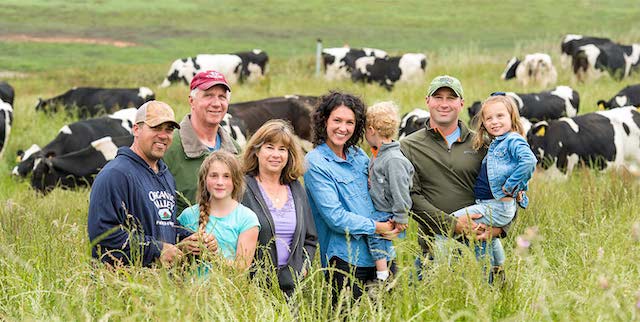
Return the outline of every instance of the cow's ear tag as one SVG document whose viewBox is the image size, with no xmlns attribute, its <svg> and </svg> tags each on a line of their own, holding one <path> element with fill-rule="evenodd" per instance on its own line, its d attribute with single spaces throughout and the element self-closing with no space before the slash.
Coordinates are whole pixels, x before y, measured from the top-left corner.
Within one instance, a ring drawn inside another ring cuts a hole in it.
<svg viewBox="0 0 640 322">
<path fill-rule="evenodd" d="M 604 105 L 605 104 L 601 103 L 599 104 L 598 105 L 598 109 L 600 110 L 604 110 L 605 108 L 604 109 Z"/>
<path fill-rule="evenodd" d="M 545 127 L 541 127 L 536 133 L 535 135 L 537 136 L 541 136 L 541 137 L 545 135 Z"/>
</svg>

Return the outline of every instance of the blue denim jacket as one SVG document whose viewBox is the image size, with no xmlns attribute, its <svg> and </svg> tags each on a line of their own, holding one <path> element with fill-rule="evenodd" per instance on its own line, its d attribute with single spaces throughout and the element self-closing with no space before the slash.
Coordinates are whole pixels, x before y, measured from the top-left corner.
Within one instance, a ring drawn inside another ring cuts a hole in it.
<svg viewBox="0 0 640 322">
<path fill-rule="evenodd" d="M 385 221 L 392 215 L 382 212 L 377 212 L 374 207 L 368 191 L 368 169 L 369 159 L 362 149 L 353 146 L 346 152 L 347 160 L 340 159 L 325 143 L 318 146 L 307 154 L 305 158 L 307 171 L 304 175 L 304 182 L 318 234 L 322 267 L 326 267 L 329 259 L 334 256 L 346 261 L 355 266 L 368 267 L 376 266 L 367 247 L 366 240 L 363 235 L 370 235 L 375 233 L 375 221 Z"/>
<path fill-rule="evenodd" d="M 485 158 L 487 163 L 487 172 L 491 191 L 495 199 L 499 199 L 507 196 L 511 196 L 515 197 L 518 192 L 528 190 L 528 183 L 535 169 L 537 160 L 529 145 L 523 137 L 517 133 L 513 132 L 508 132 L 492 140 Z M 519 203 L 521 207 L 526 208 L 528 204 L 528 197 L 523 193 L 523 198 Z M 510 194 L 506 195 L 502 188 Z"/>
</svg>

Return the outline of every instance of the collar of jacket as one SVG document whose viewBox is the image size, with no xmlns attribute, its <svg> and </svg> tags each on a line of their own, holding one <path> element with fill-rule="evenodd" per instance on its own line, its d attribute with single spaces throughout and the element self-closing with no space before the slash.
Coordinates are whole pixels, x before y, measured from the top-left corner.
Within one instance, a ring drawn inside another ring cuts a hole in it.
<svg viewBox="0 0 640 322">
<path fill-rule="evenodd" d="M 181 142 L 185 155 L 190 158 L 198 158 L 209 153 L 209 149 L 197 136 L 192 126 L 190 119 L 191 114 L 186 114 L 180 124 L 180 130 L 179 130 Z M 234 154 L 238 154 L 236 147 L 232 144 L 232 139 L 228 133 L 219 125 L 217 133 L 220 138 L 221 145 L 220 150 L 230 151 Z"/>
<path fill-rule="evenodd" d="M 351 162 L 357 152 L 357 150 L 355 146 L 350 147 L 345 151 L 346 159 L 343 159 L 336 155 L 334 151 L 328 146 L 326 142 L 316 147 L 324 158 L 329 161 L 342 162 Z"/>
<path fill-rule="evenodd" d="M 468 137 L 472 134 L 473 134 L 468 127 L 464 123 L 459 120 L 458 121 L 458 126 L 460 129 L 460 136 L 459 141 L 466 141 Z M 425 123 L 426 132 L 430 133 L 434 138 L 439 138 L 443 140 L 445 139 L 442 133 L 439 129 L 435 128 L 432 128 L 430 124 L 430 118 L 428 118 Z"/>
<path fill-rule="evenodd" d="M 509 136 L 511 132 L 510 130 L 509 132 L 507 132 L 497 137 L 494 137 L 493 140 L 495 141 L 499 141 L 503 140 Z"/>
</svg>

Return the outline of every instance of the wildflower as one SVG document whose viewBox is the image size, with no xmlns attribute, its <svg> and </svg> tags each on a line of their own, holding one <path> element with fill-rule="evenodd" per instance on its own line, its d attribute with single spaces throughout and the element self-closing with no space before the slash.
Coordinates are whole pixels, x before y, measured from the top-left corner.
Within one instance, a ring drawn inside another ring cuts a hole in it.
<svg viewBox="0 0 640 322">
<path fill-rule="evenodd" d="M 600 288 L 605 289 L 605 290 L 610 288 L 610 285 L 608 280 L 604 275 L 600 275 L 598 279 L 598 284 Z"/>
<path fill-rule="evenodd" d="M 518 236 L 516 240 L 518 247 L 523 249 L 527 249 L 530 247 L 531 243 L 530 241 L 526 239 L 522 236 Z"/>
</svg>

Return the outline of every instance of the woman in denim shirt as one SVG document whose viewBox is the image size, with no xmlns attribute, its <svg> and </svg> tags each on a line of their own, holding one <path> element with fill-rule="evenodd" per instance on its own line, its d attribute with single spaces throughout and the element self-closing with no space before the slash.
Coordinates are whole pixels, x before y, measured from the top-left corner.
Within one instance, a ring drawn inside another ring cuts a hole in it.
<svg viewBox="0 0 640 322">
<path fill-rule="evenodd" d="M 522 192 L 517 202 L 521 207 L 526 208 L 528 201 L 525 192 L 528 188 L 528 182 L 534 171 L 536 163 L 536 159 L 524 137 L 523 128 L 515 102 L 508 96 L 491 96 L 482 104 L 475 136 L 473 140 L 473 149 L 479 149 L 487 145 L 486 140 L 487 135 L 491 140 L 486 156 L 483 160 L 480 171 L 474 189 L 476 204 L 456 211 L 453 215 L 459 217 L 468 214 L 479 213 L 483 215 L 477 222 L 493 227 L 502 227 L 512 221 L 516 211 L 516 198 Z M 501 266 L 505 259 L 504 251 L 498 238 L 491 239 L 488 250 L 485 241 L 480 242 L 476 249 L 476 255 L 480 256 L 488 252 L 492 255 L 491 262 L 492 266 Z"/>
<path fill-rule="evenodd" d="M 312 115 L 313 141 L 315 148 L 305 156 L 307 170 L 303 177 L 318 234 L 322 267 L 335 267 L 338 271 L 327 275 L 333 286 L 333 301 L 337 300 L 339 291 L 349 283 L 356 299 L 362 295 L 361 285 L 376 278 L 375 263 L 369 252 L 366 241 L 366 235 L 395 233 L 392 222 L 386 221 L 390 214 L 376 212 L 368 191 L 368 170 L 369 158 L 357 144 L 363 137 L 365 126 L 365 105 L 360 99 L 352 95 L 332 91 L 321 98 L 318 106 Z M 358 283 L 352 284 L 354 279 L 345 276 L 351 271 Z M 388 260 L 393 259 L 396 255 L 390 252 Z"/>
</svg>

